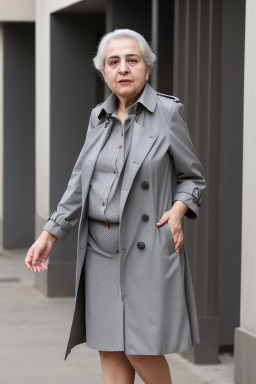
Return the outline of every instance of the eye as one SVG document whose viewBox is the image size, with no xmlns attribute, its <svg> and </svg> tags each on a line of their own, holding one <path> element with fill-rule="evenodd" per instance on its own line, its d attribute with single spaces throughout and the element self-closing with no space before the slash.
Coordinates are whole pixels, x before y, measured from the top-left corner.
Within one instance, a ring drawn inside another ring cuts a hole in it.
<svg viewBox="0 0 256 384">
<path fill-rule="evenodd" d="M 112 60 L 108 63 L 111 65 L 116 65 L 118 62 L 118 60 Z"/>
<path fill-rule="evenodd" d="M 137 60 L 133 58 L 130 58 L 128 61 L 132 63 L 137 63 Z"/>
</svg>

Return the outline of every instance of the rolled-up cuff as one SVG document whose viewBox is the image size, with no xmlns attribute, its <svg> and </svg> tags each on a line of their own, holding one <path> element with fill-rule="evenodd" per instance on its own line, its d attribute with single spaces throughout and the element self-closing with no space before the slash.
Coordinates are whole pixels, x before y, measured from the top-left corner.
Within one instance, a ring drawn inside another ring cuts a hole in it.
<svg viewBox="0 0 256 384">
<path fill-rule="evenodd" d="M 195 220 L 197 217 L 199 213 L 199 205 L 195 202 L 193 200 L 193 195 L 189 194 L 191 193 L 183 192 L 177 192 L 174 197 L 173 202 L 177 200 L 181 201 L 189 207 L 187 208 L 189 208 L 185 214 L 185 216 L 189 218 L 190 219 Z"/>
<path fill-rule="evenodd" d="M 52 220 L 48 220 L 50 221 L 47 221 L 43 228 L 45 230 L 54 235 L 59 239 L 64 240 L 68 233 L 65 229 L 62 228 Z"/>
<path fill-rule="evenodd" d="M 45 230 L 59 238 L 59 239 L 64 240 L 67 235 L 71 230 L 73 226 L 61 217 L 59 213 L 55 211 L 50 214 L 50 215 L 48 219 L 43 228 Z"/>
<path fill-rule="evenodd" d="M 58 211 L 53 211 L 50 215 L 48 219 L 48 220 L 52 220 L 56 223 L 62 228 L 68 232 L 74 227 L 71 224 L 61 217 L 60 213 L 56 212 Z"/>
</svg>

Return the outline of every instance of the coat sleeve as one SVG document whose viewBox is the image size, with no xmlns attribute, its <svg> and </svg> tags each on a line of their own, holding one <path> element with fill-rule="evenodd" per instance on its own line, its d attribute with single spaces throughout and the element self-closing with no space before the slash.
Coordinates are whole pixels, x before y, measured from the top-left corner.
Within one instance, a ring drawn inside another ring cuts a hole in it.
<svg viewBox="0 0 256 384">
<path fill-rule="evenodd" d="M 183 114 L 184 106 L 182 103 L 174 103 L 171 116 L 170 125 L 169 145 L 168 149 L 170 154 L 173 158 L 175 167 L 177 182 L 177 187 L 173 198 L 173 202 L 179 200 L 185 203 L 189 208 L 185 215 L 187 217 L 191 219 L 196 219 L 199 213 L 199 209 L 203 201 L 203 195 L 202 193 L 206 186 L 206 182 L 204 176 L 204 171 L 201 163 L 198 157 L 194 146 L 191 140 L 190 134 Z"/>
<path fill-rule="evenodd" d="M 68 182 L 67 187 L 62 197 L 57 206 L 56 210 L 51 213 L 48 219 L 43 228 L 45 230 L 49 232 L 57 237 L 63 241 L 70 231 L 78 224 L 81 214 L 82 196 L 81 173 L 81 166 L 83 158 L 86 141 L 89 129 L 88 128 L 85 141 L 75 164 L 70 178 Z M 92 113 L 89 122 L 89 127 L 92 123 Z"/>
</svg>

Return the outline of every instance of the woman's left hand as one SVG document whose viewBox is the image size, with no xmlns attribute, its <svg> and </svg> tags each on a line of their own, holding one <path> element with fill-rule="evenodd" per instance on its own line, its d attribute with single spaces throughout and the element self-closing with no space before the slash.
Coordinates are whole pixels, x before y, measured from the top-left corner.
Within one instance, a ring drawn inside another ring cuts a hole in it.
<svg viewBox="0 0 256 384">
<path fill-rule="evenodd" d="M 176 200 L 173 205 L 171 209 L 165 212 L 161 218 L 157 223 L 158 227 L 162 225 L 167 221 L 173 235 L 173 237 L 175 245 L 175 253 L 179 253 L 183 240 L 182 220 L 184 215 L 188 209 L 187 205 L 182 202 L 183 201 Z"/>
</svg>

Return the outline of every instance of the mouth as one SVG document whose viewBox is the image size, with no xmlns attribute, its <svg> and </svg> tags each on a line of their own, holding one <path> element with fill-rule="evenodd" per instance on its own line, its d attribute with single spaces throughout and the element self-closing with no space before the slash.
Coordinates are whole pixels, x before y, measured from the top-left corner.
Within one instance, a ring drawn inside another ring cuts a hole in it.
<svg viewBox="0 0 256 384">
<path fill-rule="evenodd" d="M 122 79 L 118 82 L 122 85 L 127 85 L 131 84 L 132 81 L 128 79 Z"/>
</svg>

